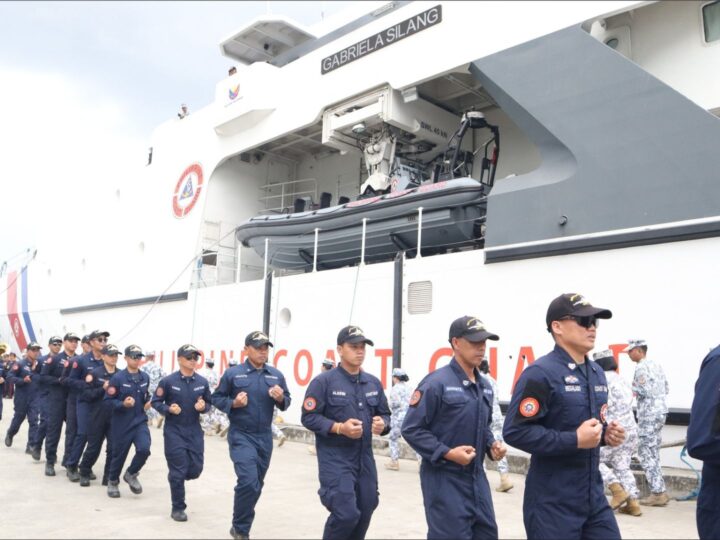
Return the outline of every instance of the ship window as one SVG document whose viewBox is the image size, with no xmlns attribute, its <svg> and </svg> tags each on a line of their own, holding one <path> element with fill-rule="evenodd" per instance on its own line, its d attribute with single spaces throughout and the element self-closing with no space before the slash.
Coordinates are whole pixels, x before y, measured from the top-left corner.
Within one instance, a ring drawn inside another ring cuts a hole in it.
<svg viewBox="0 0 720 540">
<path fill-rule="evenodd" d="M 702 14 L 704 30 L 705 41 L 709 43 L 720 40 L 720 1 L 716 1 L 702 6 Z"/>
<path fill-rule="evenodd" d="M 421 281 L 419 282 L 411 282 L 408 287 L 408 312 L 411 314 L 424 314 L 432 312 L 432 281 Z"/>
</svg>

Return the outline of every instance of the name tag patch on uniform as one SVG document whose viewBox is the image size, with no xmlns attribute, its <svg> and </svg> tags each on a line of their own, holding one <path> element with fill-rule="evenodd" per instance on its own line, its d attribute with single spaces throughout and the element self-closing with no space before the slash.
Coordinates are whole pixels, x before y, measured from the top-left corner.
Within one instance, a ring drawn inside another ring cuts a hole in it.
<svg viewBox="0 0 720 540">
<path fill-rule="evenodd" d="M 200 386 L 198 386 L 193 389 L 194 391 L 203 390 L 204 388 L 204 386 L 202 385 Z"/>
<path fill-rule="evenodd" d="M 247 374 L 238 374 L 237 376 L 236 374 L 234 378 L 247 378 Z"/>
<path fill-rule="evenodd" d="M 569 376 L 565 376 L 564 380 L 566 384 L 575 384 L 579 383 L 579 379 L 576 376 L 572 375 L 567 375 Z"/>
<path fill-rule="evenodd" d="M 600 410 L 600 419 L 602 423 L 606 423 L 607 411 L 608 408 L 607 404 L 603 404 Z"/>
<path fill-rule="evenodd" d="M 580 392 L 581 390 L 581 386 L 577 385 L 565 385 L 565 391 L 568 392 Z"/>
<path fill-rule="evenodd" d="M 378 395 L 379 392 L 377 391 L 372 391 L 370 392 L 366 392 L 366 397 L 369 397 Z"/>
<path fill-rule="evenodd" d="M 463 388 L 455 386 L 446 386 L 445 389 L 445 391 L 450 391 L 463 392 Z"/>
<path fill-rule="evenodd" d="M 313 397 L 309 397 L 304 400 L 303 406 L 306 411 L 312 411 L 316 408 L 317 404 L 316 400 Z"/>
<path fill-rule="evenodd" d="M 132 388 L 132 385 L 131 384 L 123 383 L 122 385 L 125 387 Z"/>
<path fill-rule="evenodd" d="M 410 406 L 416 406 L 420 401 L 422 397 L 423 393 L 419 390 L 415 390 L 411 397 L 409 402 Z"/>
<path fill-rule="evenodd" d="M 179 391 L 181 391 L 181 388 L 180 387 L 172 386 L 170 387 L 173 389 Z"/>
<path fill-rule="evenodd" d="M 164 392 L 163 387 L 159 386 L 158 387 L 156 390 L 156 394 L 158 397 L 162 397 L 164 394 Z"/>
<path fill-rule="evenodd" d="M 531 397 L 529 397 L 522 400 L 519 406 L 519 413 L 523 416 L 527 418 L 532 417 L 538 414 L 540 407 L 538 400 Z"/>
<path fill-rule="evenodd" d="M 607 392 L 607 386 L 603 385 L 596 385 L 594 388 L 596 392 Z"/>
<path fill-rule="evenodd" d="M 278 379 L 278 377 L 277 376 L 269 375 L 265 375 L 266 378 L 273 379 Z"/>
<path fill-rule="evenodd" d="M 333 390 L 332 393 L 332 395 L 337 396 L 346 396 L 346 392 L 338 390 Z"/>
</svg>

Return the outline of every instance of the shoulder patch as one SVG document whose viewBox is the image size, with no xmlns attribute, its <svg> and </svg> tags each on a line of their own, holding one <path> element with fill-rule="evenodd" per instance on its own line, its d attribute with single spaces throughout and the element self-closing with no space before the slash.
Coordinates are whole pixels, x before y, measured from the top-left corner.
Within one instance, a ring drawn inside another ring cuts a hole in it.
<svg viewBox="0 0 720 540">
<path fill-rule="evenodd" d="M 606 421 L 608 406 L 606 402 L 605 404 L 603 404 L 600 410 L 600 419 L 603 424 L 604 424 L 608 423 Z"/>
<path fill-rule="evenodd" d="M 519 413 L 524 417 L 528 418 L 533 417 L 538 414 L 540 410 L 540 406 L 538 400 L 531 397 L 523 399 L 520 403 L 519 408 Z"/>
<path fill-rule="evenodd" d="M 162 397 L 164 394 L 164 390 L 162 386 L 158 386 L 156 390 L 156 394 L 158 397 Z"/>
<path fill-rule="evenodd" d="M 113 396 L 117 393 L 117 389 L 113 386 L 109 386 L 107 390 L 108 395 Z"/>
<path fill-rule="evenodd" d="M 316 409 L 317 403 L 314 397 L 307 397 L 303 403 L 303 407 L 306 411 L 310 412 Z"/>
<path fill-rule="evenodd" d="M 410 406 L 416 406 L 420 401 L 422 397 L 423 393 L 422 391 L 416 389 L 413 393 L 409 401 Z"/>
</svg>

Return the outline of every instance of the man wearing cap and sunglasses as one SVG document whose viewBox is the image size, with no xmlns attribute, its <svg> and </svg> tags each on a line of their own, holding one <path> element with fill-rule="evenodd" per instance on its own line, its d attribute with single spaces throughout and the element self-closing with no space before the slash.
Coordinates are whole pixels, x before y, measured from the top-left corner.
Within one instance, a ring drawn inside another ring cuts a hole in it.
<svg viewBox="0 0 720 540">
<path fill-rule="evenodd" d="M 361 369 L 366 354 L 366 345 L 374 345 L 359 326 L 350 325 L 341 329 L 337 337 L 337 349 L 341 362 L 336 368 L 320 374 L 310 382 L 304 398 L 301 421 L 304 426 L 314 432 L 318 463 L 320 487 L 319 494 L 321 502 L 331 513 L 324 526 L 323 538 L 327 540 L 338 538 L 364 539 L 379 500 L 377 469 L 372 448 L 372 435 L 385 435 L 390 429 L 390 409 L 380 380 Z"/>
<path fill-rule="evenodd" d="M 87 443 L 87 435 L 89 424 L 89 405 L 84 391 L 91 388 L 90 384 L 93 377 L 93 372 L 103 367 L 102 351 L 107 343 L 110 334 L 106 331 L 96 330 L 89 334 L 90 352 L 82 355 L 72 362 L 66 382 L 71 389 L 69 401 L 73 398 L 76 400 L 77 430 L 71 451 L 66 461 L 67 477 L 72 482 L 79 482 L 80 478 L 78 470 L 78 465 Z M 89 478 L 94 479 L 92 472 Z"/>
<path fill-rule="evenodd" d="M 15 385 L 14 408 L 14 415 L 5 437 L 5 445 L 10 447 L 23 421 L 27 418 L 29 427 L 28 432 L 28 440 L 25 452 L 33 455 L 33 458 L 39 460 L 40 456 L 40 449 L 36 447 L 40 413 L 38 396 L 39 376 L 36 371 L 40 354 L 41 346 L 33 341 L 26 346 L 26 357 L 20 360 L 13 365 L 8 376 L 8 381 Z"/>
<path fill-rule="evenodd" d="M 54 466 L 57 459 L 57 450 L 62 430 L 62 423 L 66 422 L 65 436 L 66 440 L 66 451 L 63 463 L 68 456 L 72 441 L 74 440 L 76 425 L 71 428 L 70 424 L 66 421 L 67 409 L 68 389 L 63 383 L 63 377 L 66 367 L 72 364 L 80 337 L 73 333 L 66 333 L 62 341 L 63 350 L 45 361 L 41 369 L 41 378 L 44 382 L 48 390 L 46 405 L 48 413 L 45 446 L 46 459 L 45 476 L 55 476 Z"/>
<path fill-rule="evenodd" d="M 669 387 L 665 374 L 660 364 L 651 358 L 647 358 L 647 341 L 640 339 L 632 339 L 624 350 L 636 365 L 632 386 L 632 390 L 637 400 L 638 441 L 638 455 L 652 493 L 647 497 L 639 500 L 639 504 L 647 506 L 666 506 L 670 499 L 666 492 L 666 488 L 660 464 L 661 433 L 665 423 L 668 410 L 666 399 Z"/>
<path fill-rule="evenodd" d="M 138 345 L 129 345 L 124 352 L 124 357 L 127 367 L 111 378 L 104 397 L 109 402 L 113 412 L 111 422 L 112 458 L 108 476 L 108 496 L 112 498 L 120 497 L 119 484 L 119 475 L 124 465 L 131 447 L 135 445 L 135 454 L 122 479 L 129 485 L 132 494 L 142 494 L 142 487 L 137 476 L 150 455 L 151 438 L 147 422 L 146 410 L 151 406 L 151 397 L 149 393 L 149 376 L 138 369 L 144 354 Z"/>
<path fill-rule="evenodd" d="M 532 454 L 525 490 L 523 513 L 527 538 L 621 538 L 617 522 L 605 496 L 603 483 L 599 468 L 599 445 L 604 444 L 615 447 L 622 443 L 625 437 L 624 428 L 616 421 L 606 422 L 608 390 L 604 370 L 586 357 L 594 347 L 599 320 L 612 318 L 611 310 L 592 306 L 581 294 L 569 293 L 558 296 L 550 303 L 546 315 L 546 327 L 555 342 L 555 349 L 525 368 L 516 383 L 504 425 L 503 435 L 508 444 Z"/>
<path fill-rule="evenodd" d="M 118 370 L 116 366 L 120 352 L 117 346 L 108 343 L 101 351 L 103 366 L 94 370 L 92 374 L 87 376 L 88 386 L 82 393 L 83 397 L 88 405 L 88 417 L 87 446 L 79 463 L 80 487 L 86 487 L 90 485 L 92 467 L 94 466 L 101 452 L 103 441 L 106 443 L 105 462 L 102 485 L 107 487 L 109 473 L 112 457 L 112 439 L 111 430 L 112 410 L 108 403 L 103 399 L 112 378 Z"/>
<path fill-rule="evenodd" d="M 422 380 L 412 395 L 401 433 L 408 444 L 423 457 L 420 474 L 429 538 L 497 538 L 498 534 L 491 493 L 483 465 L 483 455 L 497 461 L 504 457 L 507 450 L 503 443 L 495 440 L 491 430 L 493 394 L 491 386 L 482 378 L 479 367 L 485 355 L 487 340 L 498 340 L 499 336 L 488 331 L 477 317 L 464 316 L 453 321 L 449 330 L 449 341 L 453 350 L 453 358 L 449 364 L 431 373 Z"/>
<path fill-rule="evenodd" d="M 152 408 L 165 417 L 163 436 L 165 456 L 169 470 L 168 479 L 170 485 L 172 506 L 171 519 L 182 522 L 187 521 L 185 497 L 185 481 L 197 479 L 203 470 L 204 458 L 204 435 L 200 423 L 200 414 L 208 412 L 211 406 L 211 396 L 209 382 L 195 370 L 201 352 L 190 343 L 180 347 L 177 352 L 179 370 L 160 380 L 152 398 Z"/>
<path fill-rule="evenodd" d="M 244 353 L 248 357 L 245 362 L 225 371 L 216 390 L 212 395 L 212 404 L 229 416 L 230 427 L 227 437 L 231 456 L 237 478 L 235 489 L 233 517 L 230 533 L 233 538 L 248 538 L 255 513 L 255 506 L 261 494 L 265 475 L 269 466 L 273 448 L 271 425 L 275 406 L 283 411 L 287 410 L 291 400 L 284 376 L 279 370 L 267 364 L 269 348 L 273 346 L 267 335 L 259 330 L 246 335 Z"/>
</svg>

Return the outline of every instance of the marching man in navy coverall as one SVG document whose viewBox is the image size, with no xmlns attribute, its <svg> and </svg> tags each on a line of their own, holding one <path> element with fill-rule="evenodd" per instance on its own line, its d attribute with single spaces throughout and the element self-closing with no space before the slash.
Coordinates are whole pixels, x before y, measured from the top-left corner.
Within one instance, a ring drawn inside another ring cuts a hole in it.
<svg viewBox="0 0 720 540">
<path fill-rule="evenodd" d="M 720 346 L 712 350 L 702 362 L 698 379 L 695 386 L 695 392 L 687 435 L 687 448 L 690 456 L 703 461 L 702 480 L 697 502 L 696 517 L 699 536 L 701 540 L 720 539 Z"/>
<path fill-rule="evenodd" d="M 348 326 L 340 330 L 337 339 L 337 350 L 341 359 L 338 367 L 320 374 L 310 382 L 304 398 L 301 421 L 304 426 L 315 433 L 320 485 L 319 494 L 321 502 L 331 513 L 325 523 L 323 539 L 363 539 L 379 501 L 377 470 L 372 448 L 372 435 L 385 435 L 390 429 L 390 410 L 380 379 L 361 370 L 365 356 L 366 344 L 374 346 L 358 326 Z"/>
<path fill-rule="evenodd" d="M 423 457 L 420 474 L 429 539 L 498 539 L 498 532 L 490 490 L 483 466 L 484 454 L 497 461 L 505 456 L 507 449 L 501 441 L 495 441 L 491 430 L 493 402 L 493 390 L 480 374 L 479 367 L 485 355 L 486 340 L 499 340 L 497 335 L 487 331 L 479 318 L 465 316 L 454 321 L 450 326 L 449 337 L 454 356 L 450 363 L 428 375 L 421 381 L 412 396 L 402 428 L 403 439 Z"/>
<path fill-rule="evenodd" d="M 606 539 L 621 538 L 617 522 L 605 496 L 603 483 L 599 470 L 599 445 L 619 446 L 625 438 L 624 429 L 615 420 L 606 425 L 607 399 L 607 383 L 603 370 L 586 356 L 594 348 L 599 319 L 609 319 L 612 315 L 610 310 L 594 307 L 581 295 L 569 293 L 559 296 L 551 302 L 546 315 L 546 326 L 555 341 L 555 349 L 539 359 L 525 369 L 516 383 L 504 425 L 503 436 L 507 443 L 532 455 L 525 489 L 523 513 L 527 539 Z"/>
<path fill-rule="evenodd" d="M 40 354 L 41 346 L 35 342 L 30 342 L 26 348 L 26 358 L 20 360 L 13 364 L 9 371 L 7 379 L 11 383 L 15 385 L 14 408 L 14 415 L 5 437 L 5 445 L 10 447 L 23 421 L 27 418 L 29 426 L 28 433 L 28 440 L 25 452 L 29 454 L 40 451 L 36 447 L 40 417 L 39 389 L 38 358 Z"/>
<path fill-rule="evenodd" d="M 225 371 L 212 397 L 212 405 L 229 415 L 230 428 L 227 436 L 230 454 L 237 478 L 235 493 L 232 526 L 229 534 L 234 538 L 248 538 L 255 513 L 255 506 L 260 496 L 273 449 L 271 426 L 274 406 L 283 411 L 290 405 L 290 396 L 283 374 L 275 368 L 267 364 L 269 347 L 274 346 L 263 332 L 255 331 L 246 336 L 244 354 L 248 355 L 246 361 Z"/>
<path fill-rule="evenodd" d="M 122 479 L 127 483 L 134 494 L 142 494 L 142 487 L 137 476 L 150 455 L 151 439 L 145 411 L 151 406 L 149 391 L 149 376 L 139 370 L 139 364 L 144 354 L 138 345 L 130 345 L 124 350 L 127 368 L 113 375 L 103 399 L 109 400 L 113 413 L 111 421 L 112 460 L 108 474 L 107 496 L 114 498 L 120 497 L 119 484 L 119 474 L 126 460 L 131 446 L 135 445 L 135 454 Z"/>
<path fill-rule="evenodd" d="M 187 344 L 180 347 L 177 352 L 179 370 L 160 380 L 152 398 L 152 407 L 166 418 L 163 431 L 165 455 L 169 471 L 168 476 L 171 492 L 172 505 L 171 518 L 181 522 L 187 521 L 184 481 L 198 478 L 203 470 L 204 456 L 204 434 L 200 424 L 200 414 L 208 412 L 211 407 L 211 395 L 208 381 L 195 371 L 200 351 L 191 344 Z"/>
<path fill-rule="evenodd" d="M 76 402 L 76 415 L 77 429 L 71 451 L 66 461 L 68 479 L 72 482 L 78 482 L 80 478 L 78 465 L 87 444 L 87 436 L 89 424 L 89 404 L 84 391 L 91 387 L 90 383 L 94 369 L 99 369 L 103 366 L 102 351 L 108 340 L 109 332 L 96 330 L 89 335 L 91 351 L 81 355 L 72 363 L 65 381 L 70 390 L 68 397 L 68 405 L 70 406 L 72 402 Z"/>
<path fill-rule="evenodd" d="M 111 403 L 103 399 L 111 379 L 117 371 L 116 367 L 120 351 L 115 345 L 109 344 L 102 349 L 103 366 L 94 370 L 92 375 L 88 375 L 88 387 L 81 393 L 88 407 L 88 416 L 87 445 L 79 464 L 80 486 L 85 487 L 90 486 L 92 468 L 95 464 L 101 452 L 102 445 L 104 440 L 106 447 L 106 457 L 102 482 L 102 486 L 107 486 L 109 470 L 112 459 L 112 441 L 111 428 L 112 412 Z"/>
<path fill-rule="evenodd" d="M 54 466 L 57 459 L 57 450 L 62 430 L 63 422 L 66 422 L 68 389 L 64 382 L 63 376 L 71 370 L 67 367 L 72 365 L 80 337 L 71 332 L 66 334 L 63 339 L 63 351 L 47 359 L 41 367 L 41 379 L 45 382 L 47 389 L 47 430 L 45 442 L 46 463 L 45 476 L 56 476 Z M 66 423 L 66 438 L 72 436 Z"/>
</svg>

